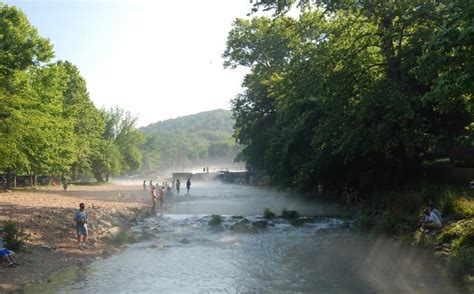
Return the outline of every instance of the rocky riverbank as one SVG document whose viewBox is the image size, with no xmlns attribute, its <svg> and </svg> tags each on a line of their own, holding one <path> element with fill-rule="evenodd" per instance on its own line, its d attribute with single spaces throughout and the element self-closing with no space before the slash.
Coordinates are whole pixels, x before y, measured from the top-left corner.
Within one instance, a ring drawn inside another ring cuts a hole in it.
<svg viewBox="0 0 474 294">
<path fill-rule="evenodd" d="M 83 265 L 97 259 L 105 257 L 119 250 L 131 236 L 122 233 L 128 227 L 141 218 L 149 216 L 148 199 L 148 193 L 141 190 L 142 186 L 118 185 L 105 185 L 101 186 L 71 186 L 67 192 L 55 187 L 42 189 L 29 189 L 0 192 L 0 227 L 7 221 L 13 221 L 25 230 L 30 235 L 23 250 L 17 253 L 17 259 L 20 265 L 15 268 L 9 268 L 7 263 L 0 263 L 0 293 L 9 292 L 22 287 L 27 284 L 47 279 L 52 273 L 72 266 Z M 80 202 L 85 202 L 88 215 L 90 234 L 87 243 L 87 249 L 81 250 L 77 247 L 73 215 Z"/>
</svg>

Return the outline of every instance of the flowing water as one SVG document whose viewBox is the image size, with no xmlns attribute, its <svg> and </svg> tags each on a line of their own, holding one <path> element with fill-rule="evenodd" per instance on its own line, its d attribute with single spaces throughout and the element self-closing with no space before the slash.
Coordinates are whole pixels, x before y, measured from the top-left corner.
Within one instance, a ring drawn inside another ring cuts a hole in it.
<svg viewBox="0 0 474 294">
<path fill-rule="evenodd" d="M 33 285 L 24 292 L 31 293 L 240 293 L 460 293 L 464 292 L 447 276 L 444 267 L 434 262 L 426 252 L 382 238 L 372 239 L 353 233 L 344 226 L 342 220 L 332 217 L 338 213 L 338 207 L 287 193 L 279 193 L 260 188 L 214 184 L 192 186 L 190 197 L 183 197 L 182 201 L 167 208 L 166 213 L 145 220 L 133 228 L 137 233 L 147 232 L 152 238 L 130 246 L 122 252 L 83 268 L 62 272 L 60 276 L 52 277 L 53 283 Z M 238 233 L 228 230 L 231 225 L 241 219 L 235 216 L 244 216 L 252 221 L 260 219 L 259 215 L 267 207 L 278 213 L 284 208 L 297 210 L 300 214 L 315 216 L 306 224 L 296 227 L 284 220 L 275 220 L 268 228 L 257 233 Z M 223 214 L 223 225 L 218 229 L 212 229 L 207 225 L 211 214 Z"/>
</svg>

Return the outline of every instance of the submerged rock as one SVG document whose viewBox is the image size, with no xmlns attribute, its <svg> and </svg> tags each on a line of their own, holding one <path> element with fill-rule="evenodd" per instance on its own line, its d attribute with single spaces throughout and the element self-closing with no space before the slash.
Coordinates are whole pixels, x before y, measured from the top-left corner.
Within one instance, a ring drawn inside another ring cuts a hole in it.
<svg viewBox="0 0 474 294">
<path fill-rule="evenodd" d="M 256 232 L 256 228 L 252 226 L 252 224 L 249 220 L 245 219 L 231 225 L 228 229 L 234 232 L 245 233 L 252 233 Z"/>
<path fill-rule="evenodd" d="M 265 220 L 259 220 L 252 222 L 252 226 L 257 229 L 266 229 L 268 225 L 268 222 Z"/>
<path fill-rule="evenodd" d="M 299 218 L 291 220 L 290 223 L 294 226 L 298 226 L 296 227 L 302 226 L 307 223 L 311 223 L 312 221 L 312 219 L 311 218 L 303 217 L 301 218 Z"/>
<path fill-rule="evenodd" d="M 282 214 L 282 217 L 285 219 L 295 219 L 299 218 L 299 213 L 297 211 L 293 210 L 284 210 Z"/>
<path fill-rule="evenodd" d="M 184 238 L 178 242 L 182 243 L 180 244 L 187 244 L 191 243 L 188 239 Z"/>
</svg>

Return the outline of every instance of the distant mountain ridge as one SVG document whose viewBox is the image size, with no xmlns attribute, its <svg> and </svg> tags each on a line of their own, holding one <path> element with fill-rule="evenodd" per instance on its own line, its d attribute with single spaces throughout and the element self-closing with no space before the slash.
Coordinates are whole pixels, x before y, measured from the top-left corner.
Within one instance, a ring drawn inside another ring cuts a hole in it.
<svg viewBox="0 0 474 294">
<path fill-rule="evenodd" d="M 146 143 L 141 146 L 141 150 L 143 155 L 143 161 L 142 170 L 147 171 L 168 169 L 174 169 L 204 164 L 209 165 L 225 162 L 232 163 L 240 150 L 233 137 L 233 129 L 234 121 L 232 118 L 232 112 L 228 110 L 219 109 L 157 122 L 138 129 L 147 136 Z"/>
<path fill-rule="evenodd" d="M 230 110 L 218 109 L 217 110 L 207 111 L 166 120 L 156 122 L 140 128 L 141 131 L 148 135 L 158 135 L 161 133 L 166 133 L 171 131 L 183 134 L 191 134 L 197 131 L 207 130 L 207 131 L 220 133 L 221 135 L 228 136 L 232 136 L 234 121 L 232 118 L 232 113 Z M 212 135 L 208 140 L 213 140 Z"/>
</svg>

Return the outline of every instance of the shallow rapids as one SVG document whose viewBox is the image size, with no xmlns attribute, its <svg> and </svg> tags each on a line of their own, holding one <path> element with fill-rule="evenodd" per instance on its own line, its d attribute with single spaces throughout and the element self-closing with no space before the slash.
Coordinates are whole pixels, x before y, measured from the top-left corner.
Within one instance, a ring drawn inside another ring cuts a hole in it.
<svg viewBox="0 0 474 294">
<path fill-rule="evenodd" d="M 215 185 L 193 187 L 191 196 L 167 209 L 166 214 L 144 220 L 132 229 L 139 234 L 146 233 L 150 239 L 131 245 L 120 253 L 81 269 L 75 269 L 59 283 L 42 284 L 29 289 L 30 293 L 48 292 L 55 293 L 463 293 L 447 275 L 443 267 L 435 263 L 426 252 L 410 246 L 405 246 L 383 238 L 375 240 L 352 233 L 341 220 L 328 216 L 337 212 L 337 207 L 326 205 L 294 195 L 253 188 Z M 278 213 L 284 208 L 298 210 L 301 214 L 315 216 L 309 222 L 297 227 L 282 219 L 272 221 L 266 229 L 253 233 L 240 233 L 229 230 L 230 226 L 240 220 L 237 216 L 243 216 L 252 221 L 258 220 L 265 206 Z M 223 214 L 223 225 L 216 230 L 209 227 L 210 214 Z"/>
</svg>

